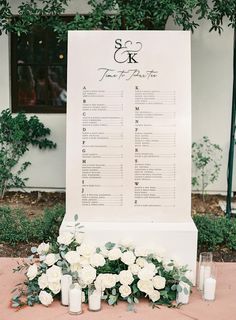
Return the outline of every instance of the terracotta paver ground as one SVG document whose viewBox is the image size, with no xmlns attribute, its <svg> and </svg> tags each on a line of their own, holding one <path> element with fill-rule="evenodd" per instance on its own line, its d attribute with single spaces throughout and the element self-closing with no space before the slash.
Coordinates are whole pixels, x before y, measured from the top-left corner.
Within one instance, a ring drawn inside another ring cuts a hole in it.
<svg viewBox="0 0 236 320">
<path fill-rule="evenodd" d="M 217 283 L 216 300 L 212 302 L 203 301 L 199 292 L 194 288 L 188 305 L 183 306 L 179 309 L 171 309 L 164 307 L 153 309 L 145 302 L 139 303 L 136 308 L 136 312 L 131 312 L 127 311 L 127 304 L 119 302 L 118 306 L 113 307 L 103 304 L 102 311 L 95 313 L 89 312 L 86 305 L 83 307 L 84 313 L 78 316 L 70 316 L 66 307 L 61 306 L 59 302 L 55 302 L 48 308 L 41 305 L 31 307 L 27 307 L 16 312 L 15 309 L 10 308 L 10 304 L 11 292 L 14 287 L 24 279 L 24 275 L 19 273 L 12 273 L 12 269 L 16 266 L 16 261 L 21 259 L 11 258 L 0 258 L 0 320 L 71 320 L 75 319 L 88 320 L 166 320 L 231 320 L 236 320 L 236 263 L 217 263 Z"/>
</svg>

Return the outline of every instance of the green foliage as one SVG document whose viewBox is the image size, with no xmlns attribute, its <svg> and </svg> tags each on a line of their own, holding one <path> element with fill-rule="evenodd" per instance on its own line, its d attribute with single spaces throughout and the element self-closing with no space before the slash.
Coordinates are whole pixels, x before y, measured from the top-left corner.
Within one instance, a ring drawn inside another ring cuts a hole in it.
<svg viewBox="0 0 236 320">
<path fill-rule="evenodd" d="M 56 147 L 56 144 L 45 137 L 50 135 L 50 129 L 45 127 L 43 123 L 40 122 L 37 116 L 33 116 L 28 119 L 24 113 L 20 113 L 13 117 L 9 109 L 1 111 L 0 118 L 0 196 L 3 198 L 6 191 L 13 187 L 18 188 L 24 188 L 27 178 L 22 178 L 21 175 L 31 163 L 26 161 L 19 165 L 19 161 L 24 154 L 28 151 L 30 145 L 38 147 L 40 149 L 51 149 Z"/>
<path fill-rule="evenodd" d="M 193 187 L 200 187 L 202 195 L 204 201 L 205 192 L 208 185 L 215 182 L 218 178 L 220 172 L 222 156 L 222 150 L 219 145 L 211 143 L 210 139 L 205 136 L 198 142 L 194 142 L 192 145 L 192 159 L 193 167 L 195 175 L 192 178 L 192 183 Z"/>
<path fill-rule="evenodd" d="M 200 19 L 209 19 L 212 25 L 210 30 L 222 31 L 223 18 L 228 18 L 230 27 L 235 27 L 236 18 L 235 14 L 236 10 L 236 4 L 235 0 L 221 1 L 213 0 L 211 7 L 208 0 L 161 0 L 157 1 L 143 0 L 91 0 L 87 2 L 90 4 L 91 11 L 86 15 L 80 15 L 78 12 L 67 25 L 60 17 L 65 11 L 66 7 L 71 4 L 69 0 L 46 0 L 40 1 L 32 0 L 28 0 L 22 3 L 18 7 L 18 15 L 16 19 L 12 12 L 8 0 L 0 0 L 0 32 L 14 32 L 18 34 L 28 33 L 33 25 L 37 24 L 46 27 L 51 27 L 58 35 L 59 39 L 65 39 L 68 30 L 78 30 L 82 29 L 86 30 L 93 29 L 124 30 L 160 30 L 164 29 L 168 18 L 171 17 L 177 25 L 181 26 L 185 30 L 194 30 L 198 25 L 197 21 Z M 193 19 L 193 12 L 195 16 Z"/>
<path fill-rule="evenodd" d="M 56 206 L 55 208 L 50 209 L 46 209 L 42 217 L 31 219 L 21 210 L 14 210 L 7 207 L 0 207 L 0 241 L 15 245 L 18 243 L 33 242 L 52 241 L 56 240 L 63 217 L 64 217 L 65 211 L 64 207 L 60 206 Z"/>
<path fill-rule="evenodd" d="M 195 215 L 193 218 L 194 221 L 198 230 L 198 246 L 200 251 L 209 250 L 215 250 L 219 247 L 225 247 L 231 250 L 236 250 L 236 219 L 228 219 L 224 217 L 218 217 L 210 215 Z"/>
</svg>

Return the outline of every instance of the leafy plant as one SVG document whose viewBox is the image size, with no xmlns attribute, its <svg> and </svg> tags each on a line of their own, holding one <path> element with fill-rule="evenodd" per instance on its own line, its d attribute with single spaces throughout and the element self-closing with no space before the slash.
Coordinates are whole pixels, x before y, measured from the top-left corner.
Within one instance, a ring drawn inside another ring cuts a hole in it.
<svg viewBox="0 0 236 320">
<path fill-rule="evenodd" d="M 212 0 L 211 7 L 208 0 L 176 0 L 172 1 L 166 0 L 153 1 L 147 0 L 134 0 L 130 1 L 126 0 L 92 0 L 88 1 L 91 10 L 88 14 L 84 15 L 77 13 L 67 25 L 60 17 L 65 11 L 66 7 L 70 4 L 70 0 L 45 0 L 41 1 L 33 0 L 28 0 L 21 3 L 18 7 L 18 14 L 17 19 L 13 13 L 8 0 L 0 0 L 0 33 L 5 32 L 13 32 L 19 35 L 28 33 L 33 25 L 37 24 L 43 26 L 51 27 L 57 34 L 60 39 L 65 39 L 67 35 L 67 30 L 78 30 L 82 29 L 86 30 L 93 29 L 124 30 L 157 30 L 164 29 L 168 18 L 171 17 L 177 25 L 181 26 L 185 30 L 194 30 L 198 25 L 197 20 L 204 19 L 210 20 L 211 24 L 210 30 L 222 31 L 223 19 L 225 16 L 229 21 L 229 26 L 235 27 L 236 18 L 235 17 L 236 7 L 235 0 L 222 1 Z"/>
<path fill-rule="evenodd" d="M 6 191 L 13 187 L 16 188 L 24 188 L 27 178 L 22 178 L 21 175 L 31 163 L 26 161 L 19 165 L 19 161 L 28 150 L 30 145 L 38 147 L 40 149 L 51 149 L 56 148 L 56 144 L 45 137 L 50 135 L 50 129 L 45 127 L 43 123 L 41 123 L 37 116 L 31 116 L 28 120 L 24 113 L 19 113 L 14 118 L 9 109 L 1 111 L 0 120 L 0 197 L 3 198 Z"/>
<path fill-rule="evenodd" d="M 222 154 L 222 150 L 218 144 L 213 144 L 208 137 L 204 136 L 199 142 L 194 142 L 192 145 L 192 156 L 193 170 L 195 174 L 192 178 L 192 187 L 200 187 L 203 199 L 205 202 L 205 197 L 206 189 L 210 183 L 214 183 L 218 179 L 220 171 L 221 166 Z"/>
<path fill-rule="evenodd" d="M 225 217 L 218 217 L 211 215 L 194 215 L 193 218 L 194 221 L 198 230 L 198 251 L 204 251 L 215 250 L 220 247 L 225 248 L 229 250 L 236 250 L 236 219 L 232 219 L 230 220 Z"/>
<path fill-rule="evenodd" d="M 42 216 L 30 219 L 23 210 L 11 209 L 8 207 L 0 207 L 0 242 L 4 242 L 13 245 L 20 243 L 34 242 L 51 241 L 56 241 L 60 226 L 65 213 L 65 210 L 63 206 L 57 206 L 53 208 L 46 209 Z"/>
</svg>

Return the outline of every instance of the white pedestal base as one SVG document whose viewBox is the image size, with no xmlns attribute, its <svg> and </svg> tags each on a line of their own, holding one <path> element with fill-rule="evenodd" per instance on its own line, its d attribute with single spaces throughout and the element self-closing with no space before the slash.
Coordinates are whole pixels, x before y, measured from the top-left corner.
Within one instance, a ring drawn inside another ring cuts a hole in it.
<svg viewBox="0 0 236 320">
<path fill-rule="evenodd" d="M 99 246 L 104 244 L 109 241 L 118 243 L 122 240 L 130 240 L 135 244 L 143 247 L 162 251 L 163 249 L 165 252 L 165 256 L 176 260 L 181 264 L 190 266 L 188 267 L 193 273 L 193 283 L 195 284 L 196 273 L 197 245 L 197 230 L 195 225 L 191 219 L 189 222 L 171 223 L 148 223 L 100 222 L 80 222 L 83 226 L 87 241 L 92 242 Z M 69 221 L 63 220 L 60 230 L 60 233 L 74 231 L 74 227 L 69 227 L 74 223 Z"/>
</svg>

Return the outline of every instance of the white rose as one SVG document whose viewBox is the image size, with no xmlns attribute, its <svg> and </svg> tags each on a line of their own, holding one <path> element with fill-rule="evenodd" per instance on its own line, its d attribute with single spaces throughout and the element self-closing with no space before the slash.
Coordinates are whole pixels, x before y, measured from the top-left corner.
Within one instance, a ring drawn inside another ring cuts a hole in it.
<svg viewBox="0 0 236 320">
<path fill-rule="evenodd" d="M 156 272 L 153 272 L 152 268 L 149 268 L 145 266 L 145 267 L 141 269 L 138 273 L 138 276 L 140 280 L 151 280 L 153 277 L 155 273 Z"/>
<path fill-rule="evenodd" d="M 87 243 L 83 243 L 75 250 L 77 250 L 79 254 L 89 259 L 91 255 L 95 253 L 95 247 Z"/>
<path fill-rule="evenodd" d="M 70 265 L 71 264 L 76 264 L 80 263 L 80 256 L 78 252 L 76 251 L 68 251 L 65 255 L 65 257 L 64 257 Z"/>
<path fill-rule="evenodd" d="M 114 287 L 116 285 L 117 279 L 117 275 L 113 274 L 104 274 L 103 277 L 103 283 L 104 287 L 108 289 Z"/>
<path fill-rule="evenodd" d="M 155 302 L 159 300 L 160 298 L 160 292 L 156 290 L 154 290 L 147 295 L 149 295 L 149 299 L 153 301 L 151 302 Z"/>
<path fill-rule="evenodd" d="M 112 261 L 115 260 L 119 259 L 121 257 L 122 253 L 120 249 L 118 248 L 115 248 L 111 249 L 108 253 L 108 259 Z"/>
<path fill-rule="evenodd" d="M 89 265 L 84 267 L 79 271 L 79 277 L 83 283 L 84 285 L 88 285 L 92 283 L 96 278 L 96 269 Z"/>
<path fill-rule="evenodd" d="M 139 290 L 147 294 L 148 294 L 154 291 L 153 285 L 151 280 L 139 280 L 137 283 L 137 288 L 138 286 Z"/>
<path fill-rule="evenodd" d="M 82 268 L 81 264 L 79 263 L 75 264 L 71 264 L 70 267 L 71 272 L 79 272 Z"/>
<path fill-rule="evenodd" d="M 119 291 L 122 297 L 124 298 L 128 297 L 131 293 L 131 289 L 130 286 L 126 285 L 122 285 L 119 287 Z"/>
<path fill-rule="evenodd" d="M 27 273 L 27 277 L 30 279 L 28 280 L 32 280 L 37 276 L 38 272 L 37 264 L 34 263 L 33 265 L 29 265 L 31 266 L 29 267 Z"/>
<path fill-rule="evenodd" d="M 53 301 L 52 295 L 51 294 L 46 292 L 47 291 L 41 291 L 39 295 L 39 300 L 42 304 L 46 306 L 50 305 Z"/>
<path fill-rule="evenodd" d="M 45 289 L 48 285 L 48 280 L 46 274 L 43 273 L 38 279 L 38 284 L 40 288 L 41 289 Z"/>
<path fill-rule="evenodd" d="M 167 271 L 168 272 L 173 270 L 173 261 L 171 260 L 167 260 L 167 259 L 163 261 L 163 265 L 166 272 Z"/>
<path fill-rule="evenodd" d="M 49 243 L 44 243 L 44 242 L 40 244 L 37 249 L 37 253 L 40 255 L 45 254 L 49 251 Z"/>
<path fill-rule="evenodd" d="M 80 262 L 81 266 L 85 266 L 89 265 L 89 257 L 80 256 L 82 257 L 80 257 Z"/>
<path fill-rule="evenodd" d="M 61 268 L 55 265 L 53 265 L 53 266 L 48 269 L 47 269 L 46 273 L 48 280 L 48 282 L 59 282 L 61 279 L 62 275 Z"/>
<path fill-rule="evenodd" d="M 134 280 L 133 276 L 131 272 L 132 271 L 126 270 L 124 270 L 120 272 L 118 278 L 119 276 L 119 282 L 123 285 L 130 285 Z"/>
<path fill-rule="evenodd" d="M 164 277 L 160 276 L 156 275 L 158 276 L 156 276 L 152 279 L 153 285 L 155 289 L 162 289 L 164 288 L 166 283 L 166 279 Z"/>
<path fill-rule="evenodd" d="M 131 264 L 130 266 L 129 264 L 128 270 L 130 270 L 133 275 L 137 275 L 141 268 L 136 264 Z"/>
<path fill-rule="evenodd" d="M 104 274 L 99 274 L 96 279 L 94 283 L 96 290 L 100 291 L 104 291 L 105 290 L 104 279 Z"/>
<path fill-rule="evenodd" d="M 138 257 L 145 257 L 149 254 L 148 249 L 147 249 L 143 247 L 136 247 L 135 250 L 135 255 Z"/>
<path fill-rule="evenodd" d="M 106 248 L 105 246 L 101 246 L 103 247 L 99 247 L 100 251 L 100 255 L 101 253 L 106 259 L 108 256 L 108 252 L 109 252 Z"/>
<path fill-rule="evenodd" d="M 136 258 L 132 251 L 126 251 L 128 252 L 124 252 L 121 257 L 121 261 L 127 265 L 130 266 L 128 265 L 134 264 Z"/>
<path fill-rule="evenodd" d="M 56 254 L 50 253 L 51 254 L 47 254 L 46 259 L 45 257 L 44 261 L 48 266 L 51 266 L 58 261 L 58 256 Z"/>
<path fill-rule="evenodd" d="M 83 242 L 84 238 L 84 233 L 80 232 L 78 233 L 76 233 L 75 238 L 76 242 L 79 244 L 81 244 Z"/>
<path fill-rule="evenodd" d="M 61 286 L 60 282 L 50 282 L 48 283 L 48 287 L 54 294 L 58 294 L 61 290 Z"/>
<path fill-rule="evenodd" d="M 74 240 L 74 235 L 71 233 L 63 233 L 57 237 L 57 241 L 59 244 L 68 245 Z"/>
<path fill-rule="evenodd" d="M 144 258 L 140 257 L 138 257 L 136 261 L 136 264 L 140 267 L 142 268 L 146 265 L 144 264 L 147 264 L 147 262 Z"/>
<path fill-rule="evenodd" d="M 134 245 L 133 242 L 129 239 L 123 239 L 119 241 L 119 244 L 124 247 L 130 249 L 132 249 Z"/>
<path fill-rule="evenodd" d="M 103 255 L 95 253 L 96 254 L 93 254 L 90 258 L 90 264 L 94 267 L 100 267 L 104 266 L 105 262 L 105 260 L 103 256 Z"/>
</svg>

